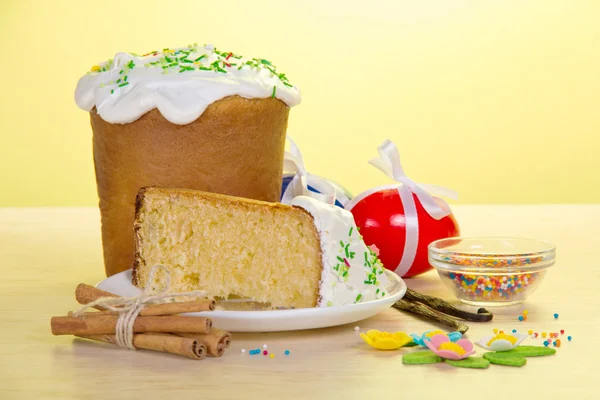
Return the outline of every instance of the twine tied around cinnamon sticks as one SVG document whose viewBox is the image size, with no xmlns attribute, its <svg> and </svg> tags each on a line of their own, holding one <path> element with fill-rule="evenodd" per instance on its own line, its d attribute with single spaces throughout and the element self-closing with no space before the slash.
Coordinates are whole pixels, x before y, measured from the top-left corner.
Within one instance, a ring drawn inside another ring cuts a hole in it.
<svg viewBox="0 0 600 400">
<path fill-rule="evenodd" d="M 215 310 L 215 300 L 201 299 L 168 302 L 168 298 L 204 296 L 205 292 L 199 291 L 172 294 L 168 294 L 169 282 L 167 281 L 164 289 L 157 293 L 151 294 L 144 291 L 138 297 L 122 298 L 114 294 L 83 283 L 79 284 L 75 291 L 75 300 L 85 306 L 74 312 L 69 312 L 67 316 L 55 316 L 50 319 L 51 330 L 54 335 L 72 335 L 81 338 L 114 344 L 127 348 L 151 350 L 179 355 L 198 360 L 203 359 L 206 355 L 214 357 L 222 356 L 231 343 L 231 333 L 213 327 L 211 318 L 196 316 L 178 315 Z M 117 339 L 118 331 L 122 328 L 124 337 Z M 146 287 L 151 287 L 152 275 Z M 99 311 L 88 312 L 91 307 Z"/>
<path fill-rule="evenodd" d="M 167 269 L 161 265 L 157 265 L 151 268 L 145 287 L 138 296 L 132 297 L 102 297 L 90 303 L 86 304 L 71 314 L 74 317 L 81 317 L 87 309 L 99 307 L 115 312 L 119 312 L 119 317 L 117 321 L 115 333 L 116 344 L 120 347 L 136 350 L 133 341 L 134 334 L 133 333 L 134 322 L 142 310 L 149 304 L 158 304 L 165 303 L 168 299 L 176 297 L 198 297 L 205 296 L 207 292 L 199 290 L 181 293 L 167 293 L 170 286 L 170 275 Z M 155 275 L 158 269 L 164 270 L 165 274 L 165 284 L 163 289 L 154 294 L 148 294 L 147 290 L 154 281 Z"/>
</svg>

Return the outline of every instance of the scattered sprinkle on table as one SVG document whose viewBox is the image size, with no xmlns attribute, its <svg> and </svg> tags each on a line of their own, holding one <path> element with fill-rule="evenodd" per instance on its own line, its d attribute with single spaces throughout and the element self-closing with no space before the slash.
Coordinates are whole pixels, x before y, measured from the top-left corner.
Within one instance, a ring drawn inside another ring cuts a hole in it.
<svg viewBox="0 0 600 400">
<path fill-rule="evenodd" d="M 287 355 L 291 354 L 290 353 L 290 351 L 289 350 L 285 350 L 284 354 Z M 570 341 L 570 336 L 569 339 Z"/>
<path fill-rule="evenodd" d="M 360 329 L 360 327 L 359 326 L 355 326 L 354 329 L 354 331 L 359 331 Z"/>
<path fill-rule="evenodd" d="M 559 314 L 557 313 L 555 313 L 554 316 L 555 319 L 558 319 L 559 318 Z"/>
<path fill-rule="evenodd" d="M 265 349 L 267 349 L 268 345 L 267 347 L 267 344 L 263 344 L 262 348 Z"/>
<path fill-rule="evenodd" d="M 241 349 L 241 353 L 245 353 L 247 351 L 245 349 Z"/>
</svg>

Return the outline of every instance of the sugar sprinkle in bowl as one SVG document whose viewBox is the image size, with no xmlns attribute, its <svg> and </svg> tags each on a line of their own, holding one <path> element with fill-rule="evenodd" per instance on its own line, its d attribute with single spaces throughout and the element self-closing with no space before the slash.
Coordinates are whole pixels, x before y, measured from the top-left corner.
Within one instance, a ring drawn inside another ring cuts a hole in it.
<svg viewBox="0 0 600 400">
<path fill-rule="evenodd" d="M 428 258 L 431 265 L 436 268 L 441 279 L 459 300 L 468 304 L 480 306 L 493 306 L 512 305 L 520 303 L 533 293 L 543 280 L 548 268 L 555 263 L 555 245 L 534 239 L 497 237 L 467 238 L 458 237 L 438 240 L 431 243 L 428 247 Z"/>
</svg>

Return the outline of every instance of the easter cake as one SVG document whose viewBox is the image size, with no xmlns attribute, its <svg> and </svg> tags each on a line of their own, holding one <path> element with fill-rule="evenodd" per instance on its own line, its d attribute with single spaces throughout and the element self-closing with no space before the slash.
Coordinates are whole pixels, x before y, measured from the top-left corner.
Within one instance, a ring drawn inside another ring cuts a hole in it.
<svg viewBox="0 0 600 400">
<path fill-rule="evenodd" d="M 323 203 L 306 196 L 298 196 L 288 205 L 266 202 L 191 190 L 156 188 L 140 189 L 137 196 L 135 222 L 136 249 L 133 271 L 133 284 L 149 291 L 163 290 L 166 280 L 164 274 L 168 272 L 171 292 L 204 290 L 213 298 L 241 297 L 268 304 L 272 307 L 297 308 L 336 306 L 364 302 L 384 297 L 386 288 L 390 283 L 376 254 L 365 245 L 350 213 L 344 209 Z M 156 274 L 151 287 L 145 287 L 150 272 L 154 265 L 164 266 Z"/>
<path fill-rule="evenodd" d="M 266 201 L 278 201 L 280 196 L 285 139 L 289 109 L 300 102 L 300 94 L 283 73 L 279 73 L 270 61 L 258 58 L 245 58 L 233 52 L 218 50 L 210 45 L 200 46 L 196 44 L 182 48 L 157 50 L 142 55 L 120 52 L 112 59 L 95 66 L 79 80 L 75 94 L 76 105 L 90 113 L 93 136 L 93 151 L 102 227 L 102 237 L 105 269 L 108 276 L 130 268 L 133 262 L 134 246 L 133 222 L 135 197 L 140 187 L 151 186 L 187 188 Z"/>
</svg>

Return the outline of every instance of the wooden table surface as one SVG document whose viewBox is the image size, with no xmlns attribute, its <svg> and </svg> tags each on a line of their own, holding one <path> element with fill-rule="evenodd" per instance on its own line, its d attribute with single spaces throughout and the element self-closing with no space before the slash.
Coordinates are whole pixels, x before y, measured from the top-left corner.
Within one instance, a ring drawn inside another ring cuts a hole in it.
<svg viewBox="0 0 600 400">
<path fill-rule="evenodd" d="M 426 399 L 430 398 L 541 399 L 600 399 L 600 386 L 597 369 L 600 350 L 600 308 L 598 304 L 600 269 L 596 257 L 600 250 L 600 205 L 524 206 L 455 206 L 454 210 L 464 236 L 527 236 L 546 240 L 557 244 L 557 261 L 537 291 L 524 305 L 494 309 L 495 321 L 483 324 L 471 323 L 467 338 L 476 341 L 496 328 L 505 330 L 566 331 L 556 356 L 529 359 L 523 368 L 491 366 L 486 370 L 468 370 L 444 365 L 404 366 L 400 357 L 413 349 L 385 352 L 367 347 L 353 329 L 356 324 L 364 331 L 372 328 L 391 331 L 422 332 L 436 327 L 393 308 L 355 324 L 332 328 L 294 332 L 235 334 L 232 346 L 223 357 L 197 361 L 146 351 L 129 351 L 65 336 L 55 337 L 50 334 L 49 320 L 52 315 L 63 315 L 77 306 L 72 294 L 79 282 L 94 284 L 103 279 L 98 211 L 92 208 L 70 208 L 0 209 L 0 322 L 0 399 L 209 399 L 276 398 L 340 399 L 371 398 Z M 450 300 L 452 296 L 442 285 L 434 271 L 407 281 L 408 287 Z M 239 350 L 260 347 L 264 342 L 278 355 L 274 358 L 242 354 Z M 529 312 L 528 320 L 520 323 L 517 318 L 525 307 Z M 542 344 L 540 339 L 528 339 L 525 344 Z M 292 352 L 288 357 L 281 355 L 286 348 Z M 553 313 L 560 313 L 559 320 L 554 320 Z M 567 334 L 573 337 L 572 343 L 566 340 Z"/>
</svg>

